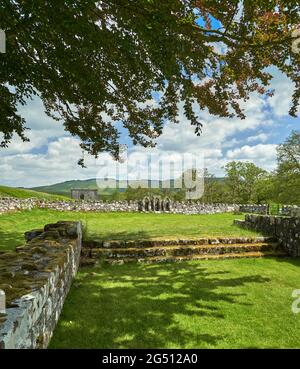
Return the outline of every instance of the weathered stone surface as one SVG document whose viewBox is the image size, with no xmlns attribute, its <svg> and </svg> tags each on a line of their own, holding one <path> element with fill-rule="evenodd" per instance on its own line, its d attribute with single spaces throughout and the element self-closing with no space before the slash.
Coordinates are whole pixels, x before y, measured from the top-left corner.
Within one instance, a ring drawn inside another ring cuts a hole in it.
<svg viewBox="0 0 300 369">
<path fill-rule="evenodd" d="M 252 252 L 268 252 L 280 250 L 280 248 L 277 243 L 246 243 L 244 244 L 216 244 L 218 245 L 211 244 L 203 245 L 163 246 L 159 246 L 147 248 L 129 248 L 95 249 L 91 250 L 91 260 L 100 258 L 127 259 L 134 259 L 161 256 L 167 256 L 171 257 L 176 256 L 201 255 L 213 255 L 234 254 Z"/>
<path fill-rule="evenodd" d="M 38 229 L 34 230 L 28 231 L 24 233 L 25 239 L 26 241 L 30 241 L 38 236 L 40 236 L 43 232 L 43 230 L 41 229 Z"/>
<path fill-rule="evenodd" d="M 219 238 L 208 238 L 149 240 L 134 240 L 130 241 L 118 240 L 101 243 L 87 241 L 83 242 L 82 252 L 81 256 L 82 264 L 96 262 L 106 262 L 114 264 L 122 264 L 132 262 L 159 263 L 172 261 L 177 262 L 187 260 L 199 260 L 219 258 L 262 257 L 274 256 L 279 257 L 288 256 L 274 237 L 251 237 Z"/>
<path fill-rule="evenodd" d="M 300 257 L 300 218 L 296 217 L 284 217 L 268 216 L 256 215 L 251 214 L 245 216 L 245 222 L 235 221 L 235 224 L 247 229 L 253 229 L 260 232 L 270 235 L 277 238 L 281 243 L 287 252 L 293 257 Z"/>
<path fill-rule="evenodd" d="M 238 244 L 246 244 L 269 243 L 276 242 L 276 238 L 272 237 L 239 237 L 231 238 L 220 237 L 212 239 L 206 238 L 178 239 L 157 239 L 135 240 L 130 240 L 128 241 L 124 240 L 100 241 L 84 241 L 83 244 L 82 253 L 87 256 L 89 251 L 104 248 L 104 249 L 123 248 L 125 249 L 130 248 L 145 248 L 165 246 L 180 246 L 193 245 L 197 246 L 202 245 L 216 245 L 221 244 L 225 245 Z"/>
<path fill-rule="evenodd" d="M 46 348 L 49 342 L 58 319 L 66 296 L 79 266 L 82 240 L 82 228 L 80 222 L 61 222 L 58 224 L 46 226 L 47 231 L 42 233 L 35 231 L 27 232 L 27 243 L 15 253 L 0 254 L 0 289 L 5 290 L 7 301 L 6 315 L 0 321 L 0 348 Z M 62 236 L 57 230 L 64 230 Z M 73 236 L 76 228 L 76 238 Z M 72 236 L 68 236 L 69 232 Z"/>
</svg>

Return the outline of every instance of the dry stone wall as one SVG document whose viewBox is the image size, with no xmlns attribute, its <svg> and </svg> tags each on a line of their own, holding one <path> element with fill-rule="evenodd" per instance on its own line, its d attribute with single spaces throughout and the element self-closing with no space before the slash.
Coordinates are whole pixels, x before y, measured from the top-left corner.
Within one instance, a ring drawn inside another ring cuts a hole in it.
<svg viewBox="0 0 300 369">
<path fill-rule="evenodd" d="M 141 211 L 139 201 L 133 201 L 129 202 L 121 201 L 110 202 L 96 201 L 46 201 L 34 199 L 22 199 L 2 198 L 0 201 L 0 214 L 1 214 L 11 211 L 26 210 L 30 210 L 34 208 L 50 209 L 59 211 L 94 212 L 136 212 Z M 198 202 L 189 203 L 187 202 L 171 202 L 169 208 L 164 210 L 164 212 L 180 214 L 208 214 L 238 211 L 240 206 L 229 204 L 205 204 Z"/>
<path fill-rule="evenodd" d="M 183 214 L 208 214 L 223 213 L 230 212 L 239 211 L 239 207 L 238 205 L 226 204 L 205 204 L 198 202 L 194 202 L 190 203 L 186 202 L 176 202 L 172 205 L 171 210 L 172 213 Z"/>
<path fill-rule="evenodd" d="M 6 310 L 0 314 L 0 349 L 47 348 L 58 319 L 68 292 L 79 265 L 82 242 L 82 228 L 80 222 L 57 222 L 59 223 L 46 225 L 44 229 L 26 232 L 27 243 L 23 246 L 17 248 L 15 252 L 4 253 L 0 254 L 0 290 L 4 290 L 6 297 Z"/>
<path fill-rule="evenodd" d="M 145 207 L 141 207 L 141 203 L 138 201 L 117 201 L 113 202 L 93 201 L 50 201 L 35 199 L 26 199 L 0 198 L 0 214 L 12 211 L 25 210 L 30 210 L 34 208 L 50 209 L 60 211 L 91 212 L 146 212 Z M 267 205 L 249 205 L 227 204 L 204 204 L 200 202 L 170 202 L 169 206 L 159 210 L 159 211 L 154 210 L 149 207 L 149 211 L 164 212 L 179 214 L 211 214 L 229 212 L 240 212 L 262 214 L 266 214 Z M 300 216 L 300 207 L 287 205 L 282 207 L 282 215 L 292 215 L 292 213 L 298 210 Z"/>
<path fill-rule="evenodd" d="M 300 257 L 300 217 L 285 217 L 267 216 L 249 214 L 245 216 L 245 221 L 237 220 L 236 219 L 235 224 L 247 229 L 252 229 L 277 238 L 290 256 L 295 257 Z"/>
<path fill-rule="evenodd" d="M 6 213 L 11 211 L 26 210 L 30 210 L 39 205 L 39 201 L 35 199 L 26 199 L 6 198 L 0 198 L 0 214 Z"/>
<path fill-rule="evenodd" d="M 240 206 L 239 208 L 240 212 L 248 213 L 265 214 L 266 214 L 267 210 L 267 205 L 257 205 L 245 204 Z"/>
<path fill-rule="evenodd" d="M 264 204 L 256 205 L 246 204 L 242 204 L 244 205 L 239 205 L 239 208 L 240 212 L 257 214 L 266 215 L 268 211 L 268 205 Z M 296 213 L 300 215 L 300 207 L 295 205 L 283 205 L 281 209 L 281 215 L 286 216 L 292 216 Z"/>
</svg>

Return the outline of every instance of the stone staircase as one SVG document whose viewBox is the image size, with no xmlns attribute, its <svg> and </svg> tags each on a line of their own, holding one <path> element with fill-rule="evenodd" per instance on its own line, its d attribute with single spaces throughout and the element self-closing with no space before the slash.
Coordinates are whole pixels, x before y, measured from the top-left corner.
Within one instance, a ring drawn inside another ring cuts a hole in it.
<svg viewBox="0 0 300 369">
<path fill-rule="evenodd" d="M 281 257 L 288 256 L 276 239 L 268 237 L 259 237 L 257 238 L 208 238 L 177 240 L 154 240 L 132 241 L 114 241 L 106 242 L 88 241 L 83 243 L 82 254 L 82 265 L 88 265 L 100 260 L 113 264 L 121 264 L 133 262 L 144 263 L 178 262 L 188 260 L 200 260 L 238 258 Z"/>
</svg>

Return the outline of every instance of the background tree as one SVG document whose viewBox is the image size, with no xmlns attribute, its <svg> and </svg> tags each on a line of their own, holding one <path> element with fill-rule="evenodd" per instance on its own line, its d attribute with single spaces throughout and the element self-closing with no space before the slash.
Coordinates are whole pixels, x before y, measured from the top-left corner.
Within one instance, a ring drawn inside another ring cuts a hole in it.
<svg viewBox="0 0 300 369">
<path fill-rule="evenodd" d="M 207 203 L 219 203 L 226 201 L 225 199 L 224 192 L 224 184 L 222 180 L 218 179 L 206 169 L 204 171 L 204 194 L 202 198 L 201 199 L 202 202 Z"/>
<path fill-rule="evenodd" d="M 279 202 L 286 203 L 291 203 L 300 204 L 300 131 L 293 131 L 283 144 L 279 145 L 277 150 L 277 154 L 278 166 L 276 172 L 276 195 Z"/>
<path fill-rule="evenodd" d="M 277 182 L 275 173 L 271 172 L 273 173 L 268 173 L 257 180 L 254 185 L 252 199 L 254 204 L 265 204 L 273 202 L 274 203 L 278 202 L 278 198 L 276 194 L 276 192 Z"/>
<path fill-rule="evenodd" d="M 18 112 L 18 104 L 26 104 L 26 99 L 37 94 L 42 99 L 47 114 L 62 121 L 66 130 L 81 139 L 82 148 L 95 156 L 102 151 L 108 151 L 119 158 L 119 127 L 121 121 L 135 145 L 153 146 L 155 138 L 161 134 L 165 120 L 177 122 L 178 102 L 183 102 L 184 113 L 194 127 L 196 134 L 200 135 L 202 124 L 194 109 L 195 104 L 215 115 L 223 117 L 239 116 L 243 120 L 244 114 L 239 105 L 239 101 L 248 99 L 250 93 L 271 94 L 267 87 L 271 78 L 266 68 L 274 65 L 294 81 L 296 86 L 290 114 L 296 116 L 300 94 L 299 73 L 299 54 L 292 53 L 292 31 L 300 22 L 300 6 L 298 1 L 200 0 L 85 0 L 63 1 L 3 0 L 0 4 L 1 28 L 5 30 L 7 38 L 7 52 L 0 55 L 0 129 L 2 133 L 1 146 L 6 147 L 15 134 L 26 140 L 25 120 Z"/>
<path fill-rule="evenodd" d="M 124 194 L 126 200 L 129 201 L 137 200 L 141 200 L 149 194 L 149 189 L 140 187 L 140 186 L 137 188 L 132 188 L 129 185 Z"/>
<path fill-rule="evenodd" d="M 123 196 L 122 196 L 123 194 L 117 190 L 114 190 L 114 191 L 105 197 L 103 197 L 103 199 L 111 201 L 121 201 Z"/>
<path fill-rule="evenodd" d="M 250 162 L 241 162 L 233 161 L 228 163 L 225 167 L 226 174 L 226 178 L 225 182 L 228 190 L 228 196 L 232 202 L 239 203 L 248 203 L 257 201 L 257 194 L 255 190 L 258 182 L 259 181 L 266 177 L 267 173 L 266 171 L 258 167 L 254 164 Z"/>
</svg>

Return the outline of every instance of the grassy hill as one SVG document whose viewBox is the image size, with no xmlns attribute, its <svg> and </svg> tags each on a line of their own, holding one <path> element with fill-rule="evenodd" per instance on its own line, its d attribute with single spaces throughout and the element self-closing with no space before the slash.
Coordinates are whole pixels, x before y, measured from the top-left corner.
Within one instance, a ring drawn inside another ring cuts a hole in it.
<svg viewBox="0 0 300 369">
<path fill-rule="evenodd" d="M 26 189 L 9 187 L 5 186 L 0 186 L 0 197 L 11 197 L 23 199 L 30 198 L 47 199 L 49 200 L 66 199 L 66 197 L 57 195 L 53 195 L 48 193 L 40 192 L 35 191 Z"/>
<path fill-rule="evenodd" d="M 51 194 L 56 194 L 65 196 L 70 197 L 71 189 L 97 189 L 96 179 L 90 179 L 88 180 L 73 180 L 55 184 L 51 185 L 37 187 L 31 188 L 31 190 L 48 193 Z"/>
<path fill-rule="evenodd" d="M 64 182 L 51 185 L 36 187 L 31 188 L 31 190 L 52 194 L 62 195 L 70 198 L 71 189 L 98 189 L 99 195 L 104 196 L 108 196 L 115 192 L 116 190 L 123 193 L 126 189 L 123 182 L 115 181 L 115 188 L 111 188 L 103 189 L 98 187 L 96 179 L 92 179 L 82 180 L 72 180 Z M 152 179 L 151 184 L 151 188 L 156 188 L 164 186 L 163 181 L 153 180 Z M 225 180 L 222 178 L 214 178 L 214 180 L 221 181 Z M 171 180 L 171 185 L 170 183 L 171 189 L 174 185 L 174 180 Z M 105 180 L 101 180 L 104 184 L 105 184 Z"/>
<path fill-rule="evenodd" d="M 46 186 L 35 187 L 31 188 L 31 190 L 44 192 L 52 194 L 57 194 L 70 197 L 71 189 L 98 189 L 98 193 L 103 196 L 107 196 L 111 194 L 116 191 L 123 192 L 126 190 L 124 184 L 119 182 L 120 181 L 115 181 L 115 188 L 102 188 L 104 189 L 98 187 L 96 179 L 88 179 L 86 180 L 73 180 L 55 184 Z M 157 186 L 158 181 L 152 181 L 154 186 L 154 182 Z M 105 180 L 101 180 L 104 184 L 105 187 Z"/>
</svg>

